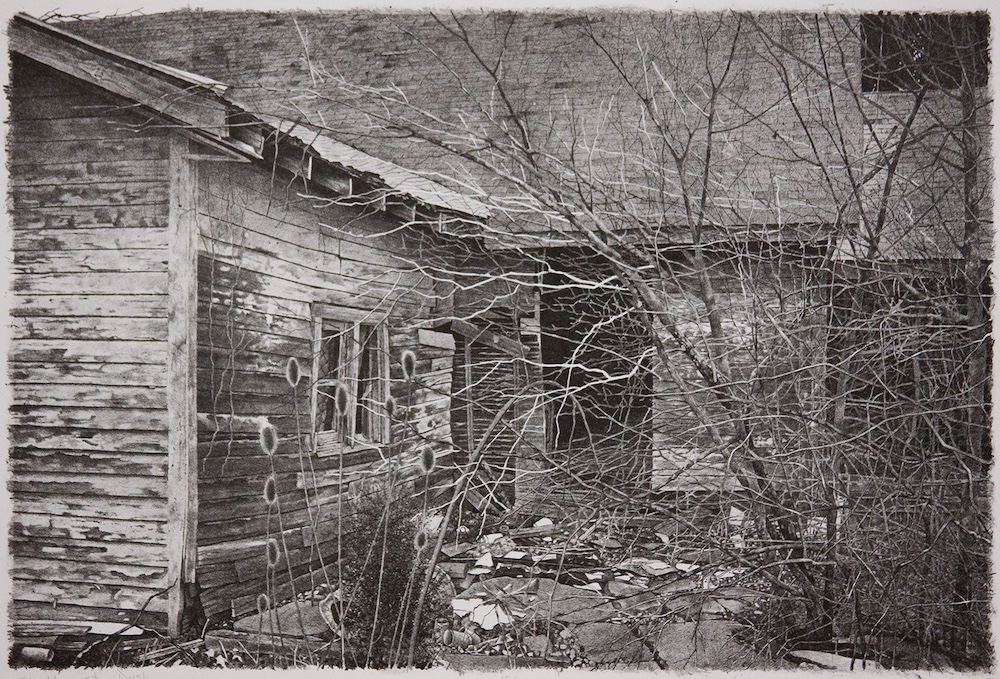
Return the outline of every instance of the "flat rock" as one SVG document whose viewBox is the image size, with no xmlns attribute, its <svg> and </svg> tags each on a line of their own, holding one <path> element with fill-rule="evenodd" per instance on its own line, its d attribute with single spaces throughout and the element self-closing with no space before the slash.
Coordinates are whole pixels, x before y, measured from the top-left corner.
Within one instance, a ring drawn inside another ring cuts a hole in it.
<svg viewBox="0 0 1000 679">
<path fill-rule="evenodd" d="M 853 658 L 825 652 L 808 650 L 796 650 L 788 653 L 789 657 L 824 669 L 842 671 L 878 670 L 883 668 L 877 661 Z"/>
<path fill-rule="evenodd" d="M 544 578 L 522 578 L 499 577 L 475 583 L 457 598 L 478 598 L 488 601 L 496 601 L 505 606 L 515 619 L 528 620 L 553 620 L 566 623 L 582 623 L 606 621 L 617 612 L 607 599 L 599 593 L 566 585 Z"/>
<path fill-rule="evenodd" d="M 328 635 L 331 631 L 320 612 L 320 602 L 298 602 L 294 601 L 264 612 L 244 617 L 234 622 L 234 631 L 294 637 L 316 637 Z"/>
<path fill-rule="evenodd" d="M 583 657 L 595 665 L 605 667 L 648 662 L 653 659 L 653 655 L 640 638 L 633 634 L 628 625 L 599 622 L 593 622 L 577 626 L 573 631 L 573 635 Z"/>
<path fill-rule="evenodd" d="M 532 636 L 528 636 L 523 639 L 523 644 L 528 651 L 536 655 L 543 656 L 549 652 L 550 642 L 547 636 L 543 635 L 534 635 Z"/>
<path fill-rule="evenodd" d="M 754 657 L 753 650 L 736 639 L 734 635 L 741 626 L 737 623 L 725 620 L 704 620 L 697 622 L 672 623 L 663 625 L 654 644 L 662 662 L 671 670 L 700 669 L 734 669 L 749 666 Z"/>
<path fill-rule="evenodd" d="M 656 596 L 648 592 L 643 591 L 633 595 L 619 598 L 613 601 L 614 607 L 623 613 L 632 615 L 655 614 L 661 611 L 662 604 Z"/>
<path fill-rule="evenodd" d="M 447 668 L 460 673 L 469 672 L 502 672 L 519 668 L 534 668 L 555 666 L 555 664 L 540 658 L 536 658 L 512 656 L 492 656 L 471 654 L 446 653 L 441 656 Z"/>
</svg>

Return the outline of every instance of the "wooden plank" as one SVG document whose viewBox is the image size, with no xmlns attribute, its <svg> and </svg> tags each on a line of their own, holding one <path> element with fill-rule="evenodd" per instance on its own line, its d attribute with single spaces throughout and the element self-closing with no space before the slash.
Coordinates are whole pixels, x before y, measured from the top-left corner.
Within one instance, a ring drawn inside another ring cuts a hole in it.
<svg viewBox="0 0 1000 679">
<path fill-rule="evenodd" d="M 168 185 L 161 181 L 129 181 L 85 184 L 29 185 L 17 187 L 12 191 L 12 208 L 17 209 L 34 209 L 60 207 L 137 205 L 155 205 L 164 203 L 167 199 Z"/>
<path fill-rule="evenodd" d="M 99 94 L 92 88 L 85 90 L 81 87 L 74 87 L 72 80 L 60 78 L 62 87 L 48 92 L 41 90 L 46 80 L 50 86 L 56 82 L 56 78 L 48 77 L 38 69 L 27 67 L 19 70 L 32 80 L 30 87 L 14 85 L 9 92 L 10 112 L 11 124 L 22 121 L 47 120 L 64 120 L 84 118 L 104 118 L 116 116 L 125 119 L 130 119 L 119 103 Z M 37 75 L 28 73 L 33 70 Z"/>
<path fill-rule="evenodd" d="M 25 295 L 44 295 L 71 294 L 75 295 L 118 294 L 127 291 L 134 293 L 160 293 L 167 289 L 167 272 L 124 272 L 111 276 L 104 273 L 87 273 L 52 274 L 46 275 L 15 275 L 11 288 L 13 292 Z"/>
<path fill-rule="evenodd" d="M 166 487 L 163 479 L 152 477 L 125 477 L 115 474 L 102 475 L 97 474 L 28 472 L 21 472 L 9 482 L 9 487 L 14 492 L 27 492 L 50 493 L 54 495 L 87 495 L 127 497 L 162 498 L 166 496 Z"/>
<path fill-rule="evenodd" d="M 227 106 L 223 100 L 209 91 L 193 87 L 190 83 L 168 76 L 141 70 L 131 61 L 45 24 L 19 16 L 8 27 L 9 49 L 63 72 L 185 123 L 221 137 L 227 136 Z"/>
<path fill-rule="evenodd" d="M 63 559 L 109 564 L 127 563 L 134 565 L 159 566 L 166 567 L 168 558 L 162 544 L 150 544 L 134 542 L 119 542 L 91 540 L 42 540 L 38 538 L 26 539 L 10 539 L 10 552 L 16 557 Z"/>
<path fill-rule="evenodd" d="M 85 232 L 89 229 L 163 229 L 157 247 L 165 247 L 165 229 L 167 220 L 168 206 L 164 203 L 150 205 L 90 206 L 44 208 L 11 210 L 11 224 L 17 236 L 20 232 L 46 229 L 64 232 Z M 79 249 L 113 248 L 114 245 L 100 239 Z M 155 247 L 139 243 L 130 244 L 126 243 L 122 247 Z M 20 234 L 26 238 L 31 234 Z M 111 232 L 101 231 L 105 235 Z"/>
<path fill-rule="evenodd" d="M 127 476 L 142 476 L 163 477 L 166 473 L 166 457 L 162 455 L 138 453 L 123 451 L 87 451 L 31 449 L 14 447 L 10 451 L 10 468 L 18 474 L 28 472 L 69 472 L 103 474 L 117 474 Z"/>
<path fill-rule="evenodd" d="M 12 319 L 11 332 L 13 339 L 38 339 L 115 340 L 119 341 L 138 340 L 148 341 L 153 340 L 166 341 L 167 333 L 167 318 L 125 317 L 60 317 L 44 318 L 20 316 Z"/>
<path fill-rule="evenodd" d="M 79 606 L 62 603 L 27 601 L 12 601 L 9 609 L 12 621 L 29 621 L 57 619 L 67 621 L 80 621 L 136 623 L 146 629 L 164 631 L 166 627 L 166 614 L 157 612 L 84 606 Z"/>
<path fill-rule="evenodd" d="M 130 318 L 166 318 L 167 298 L 165 294 L 123 294 L 110 295 L 11 295 L 11 315 L 15 317 L 28 316 Z"/>
<path fill-rule="evenodd" d="M 100 585 L 161 588 L 165 586 L 165 568 L 161 566 L 132 565 L 127 563 L 109 564 L 97 564 L 90 562 L 81 562 L 64 559 L 50 559 L 26 557 L 19 557 L 12 565 L 9 572 L 11 577 L 15 579 L 65 583 L 89 583 Z"/>
<path fill-rule="evenodd" d="M 11 537 L 42 540 L 60 539 L 69 540 L 91 540 L 103 542 L 137 542 L 163 546 L 165 540 L 165 530 L 162 522 L 72 516 L 62 516 L 54 514 L 33 514 L 16 511 L 11 520 Z"/>
<path fill-rule="evenodd" d="M 145 408 L 158 409 L 167 407 L 167 398 L 165 389 L 158 387 L 138 387 L 59 384 L 16 384 L 12 384 L 13 403 L 19 405 L 57 406 L 119 408 Z"/>
<path fill-rule="evenodd" d="M 130 386 L 165 387 L 165 377 L 163 373 L 149 370 L 142 370 L 131 364 L 67 363 L 50 365 L 28 362 L 13 362 L 8 364 L 8 373 L 11 383 L 30 384 L 82 384 L 106 386 Z"/>
<path fill-rule="evenodd" d="M 166 521 L 166 501 L 153 502 L 146 498 L 110 497 L 95 497 L 64 495 L 49 495 L 32 492 L 30 489 L 12 496 L 13 512 L 58 516 L 72 516 L 102 519 L 118 519 L 123 516 L 134 517 L 139 520 L 148 521 Z"/>
<path fill-rule="evenodd" d="M 15 143 L 57 141 L 98 140 L 111 141 L 115 139 L 134 138 L 145 136 L 163 136 L 166 130 L 161 126 L 152 126 L 148 115 L 144 116 L 132 108 L 120 107 L 117 111 L 106 111 L 104 115 L 92 114 L 88 116 L 65 119 L 61 118 L 19 119 L 13 130 Z M 157 176 L 166 178 L 165 170 Z"/>
<path fill-rule="evenodd" d="M 119 428 L 108 430 L 63 427 L 54 427 L 12 426 L 10 430 L 10 444 L 14 447 L 33 448 L 51 450 L 107 451 L 118 452 L 155 453 L 166 453 L 166 437 L 164 433 L 156 431 L 132 431 Z"/>
<path fill-rule="evenodd" d="M 448 333 L 437 332 L 425 329 L 418 329 L 418 343 L 425 346 L 433 347 L 453 351 L 455 350 L 455 340 L 453 335 Z"/>
<path fill-rule="evenodd" d="M 119 139 L 93 139 L 66 141 L 22 142 L 8 146 L 8 156 L 12 164 L 19 165 L 42 163 L 47 159 L 55 163 L 64 162 L 68 159 L 89 160 L 93 162 L 103 162 L 119 160 L 125 158 L 132 160 L 155 160 L 167 158 L 167 143 L 164 137 L 145 136 Z"/>
<path fill-rule="evenodd" d="M 16 426 L 52 427 L 59 428 L 67 427 L 114 430 L 126 429 L 141 431 L 166 431 L 166 413 L 159 409 L 110 408 L 56 407 L 27 406 L 16 404 L 11 406 L 10 423 Z"/>
<path fill-rule="evenodd" d="M 132 610 L 146 609 L 152 612 L 163 612 L 167 610 L 167 604 L 163 597 L 159 596 L 156 588 L 145 588 L 122 585 L 105 585 L 63 582 L 50 582 L 16 579 L 12 582 L 11 597 L 16 601 L 34 601 L 61 605 L 65 604 L 82 606 L 114 608 Z"/>
<path fill-rule="evenodd" d="M 189 589 L 195 585 L 197 558 L 198 502 L 197 405 L 197 270 L 198 262 L 197 189 L 196 169 L 187 157 L 191 150 L 187 140 L 175 135 L 171 137 L 170 158 L 170 212 L 168 224 L 168 316 L 171 320 L 168 332 L 168 353 L 165 366 L 167 374 L 167 403 L 169 467 L 167 477 L 168 501 L 168 552 L 171 556 L 166 581 L 177 584 L 169 592 L 169 634 L 178 638 L 184 631 L 182 626 L 186 610 L 191 603 Z"/>
<path fill-rule="evenodd" d="M 10 186 L 18 186 L 30 184 L 38 185 L 60 182 L 97 182 L 115 180 L 148 180 L 167 178 L 167 161 L 159 159 L 128 160 L 89 162 L 81 160 L 73 162 L 59 162 L 47 164 L 39 163 L 29 163 L 11 166 Z"/>
<path fill-rule="evenodd" d="M 158 272 L 167 270 L 167 249 L 103 248 L 105 249 L 66 251 L 34 251 L 28 250 L 15 252 L 12 271 L 18 274 L 41 274 L 98 272 L 107 273 L 130 272 Z"/>
<path fill-rule="evenodd" d="M 518 342 L 510 338 L 477 326 L 467 321 L 459 319 L 452 319 L 445 324 L 449 330 L 464 337 L 467 341 L 478 342 L 490 346 L 516 358 L 524 358 L 527 352 L 526 348 Z"/>
<path fill-rule="evenodd" d="M 109 363 L 123 363 L 165 366 L 167 343 L 159 341 L 100 341 L 63 339 L 54 340 L 16 339 L 11 341 L 9 357 L 11 361 L 60 363 L 65 362 Z"/>
</svg>

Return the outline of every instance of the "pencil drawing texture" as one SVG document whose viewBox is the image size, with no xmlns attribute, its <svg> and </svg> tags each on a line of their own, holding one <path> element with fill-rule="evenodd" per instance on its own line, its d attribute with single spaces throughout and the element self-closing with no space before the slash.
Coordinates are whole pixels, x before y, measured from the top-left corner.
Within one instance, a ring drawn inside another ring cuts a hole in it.
<svg viewBox="0 0 1000 679">
<path fill-rule="evenodd" d="M 10 467 L 13 659 L 21 663 L 494 668 L 544 665 L 670 669 L 789 666 L 984 669 L 994 663 L 989 624 L 992 188 L 989 14 L 587 13 L 182 12 L 100 18 L 17 15 L 10 23 L 9 207 L 13 234 Z"/>
</svg>

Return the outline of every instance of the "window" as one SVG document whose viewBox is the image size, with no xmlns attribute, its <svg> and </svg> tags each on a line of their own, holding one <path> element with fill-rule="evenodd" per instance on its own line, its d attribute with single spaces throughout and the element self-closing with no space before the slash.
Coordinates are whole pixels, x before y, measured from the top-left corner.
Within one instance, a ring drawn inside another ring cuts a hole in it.
<svg viewBox="0 0 1000 679">
<path fill-rule="evenodd" d="M 314 391 L 313 420 L 316 453 L 320 455 L 334 455 L 348 450 L 379 445 L 389 441 L 389 424 L 385 403 L 388 396 L 388 329 L 385 321 L 371 318 L 345 320 L 343 310 L 319 308 L 314 313 L 314 366 L 316 378 Z"/>
<path fill-rule="evenodd" d="M 987 83 L 989 71 L 989 15 L 985 12 L 970 13 L 883 13 L 862 15 L 861 25 L 862 41 L 862 89 L 866 92 L 918 91 L 924 87 L 953 89 L 960 87 L 965 79 L 972 87 L 981 87 Z"/>
</svg>

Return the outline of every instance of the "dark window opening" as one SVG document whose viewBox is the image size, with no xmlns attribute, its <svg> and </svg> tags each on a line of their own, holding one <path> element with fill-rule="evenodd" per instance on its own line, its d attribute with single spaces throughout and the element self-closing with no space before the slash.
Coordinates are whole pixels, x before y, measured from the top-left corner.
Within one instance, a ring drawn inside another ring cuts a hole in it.
<svg viewBox="0 0 1000 679">
<path fill-rule="evenodd" d="M 951 89 L 960 88 L 966 80 L 971 87 L 986 86 L 989 74 L 989 15 L 985 12 L 970 13 L 904 13 L 900 14 L 884 13 L 861 15 L 862 68 L 862 90 L 866 92 L 884 92 L 917 91 L 925 87 Z"/>
</svg>

